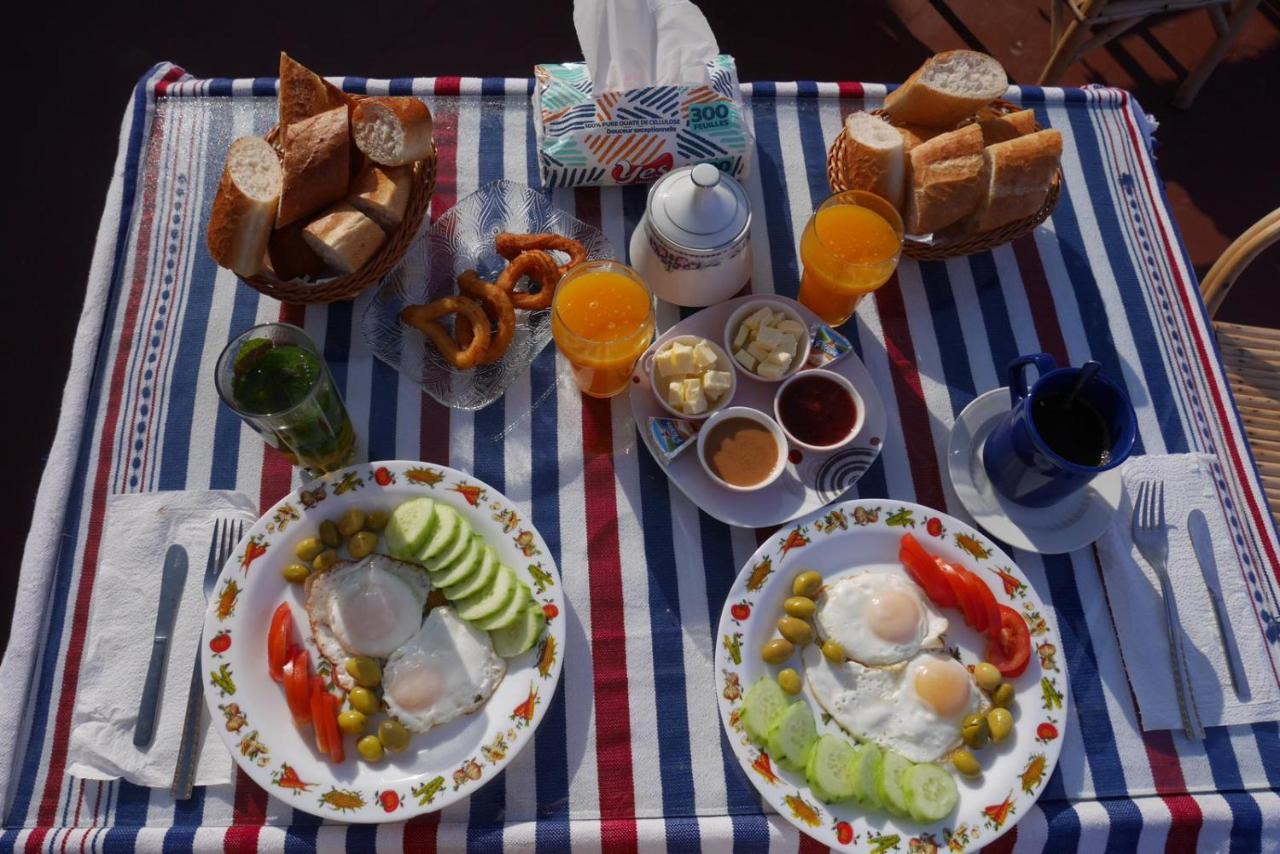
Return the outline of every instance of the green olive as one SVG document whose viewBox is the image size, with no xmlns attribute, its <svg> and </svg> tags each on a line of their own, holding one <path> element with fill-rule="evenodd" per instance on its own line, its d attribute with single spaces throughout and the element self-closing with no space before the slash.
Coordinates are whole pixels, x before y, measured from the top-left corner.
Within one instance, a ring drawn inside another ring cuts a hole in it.
<svg viewBox="0 0 1280 854">
<path fill-rule="evenodd" d="M 367 688 L 363 687 L 353 687 L 348 694 L 348 701 L 352 708 L 368 716 L 378 713 L 381 707 L 376 694 Z"/>
<path fill-rule="evenodd" d="M 361 711 L 350 709 L 342 712 L 338 716 L 338 725 L 342 732 L 349 735 L 357 736 L 363 733 L 366 722 L 366 717 Z"/>
<path fill-rule="evenodd" d="M 367 531 L 360 531 L 352 536 L 347 542 L 347 550 L 353 559 L 360 559 L 372 553 L 378 544 L 378 535 Z"/>
<path fill-rule="evenodd" d="M 307 537 L 300 541 L 295 548 L 295 555 L 299 560 L 308 562 L 313 560 L 324 548 L 324 544 L 316 537 Z"/>
<path fill-rule="evenodd" d="M 310 574 L 311 570 L 305 565 L 301 563 L 294 562 L 285 566 L 282 573 L 285 580 L 291 583 L 298 584 L 303 583 Z"/>
<path fill-rule="evenodd" d="M 797 618 L 788 616 L 781 618 L 778 622 L 778 631 L 785 638 L 794 644 L 802 646 L 807 644 L 812 640 L 813 632 L 810 624 Z"/>
<path fill-rule="evenodd" d="M 380 724 L 378 730 L 378 737 L 383 747 L 394 753 L 399 753 L 408 747 L 411 739 L 411 734 L 407 728 L 397 720 L 389 719 Z"/>
<path fill-rule="evenodd" d="M 972 777 L 980 775 L 982 771 L 981 765 L 969 750 L 959 749 L 952 754 L 952 762 L 955 768 L 963 775 Z"/>
<path fill-rule="evenodd" d="M 1003 709 L 1011 709 L 1015 699 L 1015 691 L 1013 685 L 1007 682 L 999 685 L 992 694 L 992 701 L 994 706 Z"/>
<path fill-rule="evenodd" d="M 833 639 L 828 639 L 823 644 L 821 649 L 824 656 L 833 663 L 841 664 L 846 661 L 846 653 L 842 645 L 837 641 Z"/>
<path fill-rule="evenodd" d="M 822 577 L 816 571 L 808 570 L 797 575 L 793 583 L 793 591 L 794 595 L 807 597 L 811 599 L 817 595 L 822 586 Z"/>
<path fill-rule="evenodd" d="M 318 554 L 313 562 L 314 569 L 318 572 L 323 572 L 332 568 L 341 558 L 335 548 L 328 548 Z"/>
<path fill-rule="evenodd" d="M 763 661 L 772 664 L 779 664 L 790 658 L 794 651 L 793 643 L 784 638 L 773 638 L 763 646 L 761 654 Z"/>
<path fill-rule="evenodd" d="M 786 668 L 779 672 L 777 676 L 777 680 L 780 687 L 788 694 L 794 695 L 799 693 L 802 687 L 802 681 L 797 671 L 791 668 Z"/>
<path fill-rule="evenodd" d="M 961 733 L 962 739 L 967 746 L 977 749 L 985 746 L 988 740 L 989 732 L 987 720 L 981 714 L 975 713 L 966 716 L 963 721 Z"/>
<path fill-rule="evenodd" d="M 988 662 L 983 661 L 977 664 L 974 669 L 974 674 L 975 680 L 981 689 L 989 693 L 995 691 L 1000 684 L 1002 676 L 997 668 Z"/>
<path fill-rule="evenodd" d="M 369 688 L 379 685 L 381 681 L 381 671 L 377 662 L 370 658 L 361 656 L 347 658 L 345 662 L 345 668 L 348 674 L 361 686 Z"/>
<path fill-rule="evenodd" d="M 785 612 L 792 617 L 803 619 L 808 619 L 814 616 L 816 606 L 812 599 L 802 596 L 794 596 L 786 599 L 783 605 Z"/>
<path fill-rule="evenodd" d="M 365 520 L 365 528 L 370 531 L 379 532 L 383 530 L 389 520 L 389 513 L 386 511 L 379 510 L 368 513 Z"/>
<path fill-rule="evenodd" d="M 330 520 L 326 520 L 320 523 L 318 532 L 320 539 L 324 545 L 333 548 L 338 548 L 341 544 L 341 536 L 336 524 Z"/>
<path fill-rule="evenodd" d="M 350 508 L 342 514 L 337 523 L 338 532 L 343 536 L 349 537 L 362 530 L 364 527 L 366 519 L 366 513 L 358 508 Z"/>
<path fill-rule="evenodd" d="M 1012 714 L 1006 708 L 993 708 L 987 715 L 987 723 L 990 730 L 991 740 L 995 743 L 1000 743 L 1012 732 L 1013 722 Z"/>
<path fill-rule="evenodd" d="M 377 736 L 371 734 L 362 737 L 357 742 L 356 747 L 362 758 L 370 762 L 376 762 L 382 759 L 383 755 L 383 746 Z"/>
</svg>

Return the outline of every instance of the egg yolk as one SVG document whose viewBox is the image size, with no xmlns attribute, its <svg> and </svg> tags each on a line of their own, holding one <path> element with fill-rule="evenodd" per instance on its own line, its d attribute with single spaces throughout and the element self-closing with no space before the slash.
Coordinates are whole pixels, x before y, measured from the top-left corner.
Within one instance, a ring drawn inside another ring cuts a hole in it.
<svg viewBox="0 0 1280 854">
<path fill-rule="evenodd" d="M 949 660 L 932 660 L 922 663 L 915 674 L 914 688 L 918 697 L 939 715 L 945 717 L 954 717 L 965 708 L 969 693 L 969 681 L 964 667 L 957 662 Z"/>
<path fill-rule="evenodd" d="M 880 590 L 869 598 L 869 606 L 866 610 L 869 627 L 876 636 L 887 641 L 897 643 L 907 643 L 916 640 L 921 616 L 920 606 L 917 600 L 908 593 L 894 589 Z"/>
<path fill-rule="evenodd" d="M 430 708 L 442 695 L 444 688 L 443 681 L 439 672 L 427 655 L 420 651 L 416 651 L 403 659 L 394 680 L 384 688 L 402 708 L 412 711 L 420 711 Z"/>
</svg>

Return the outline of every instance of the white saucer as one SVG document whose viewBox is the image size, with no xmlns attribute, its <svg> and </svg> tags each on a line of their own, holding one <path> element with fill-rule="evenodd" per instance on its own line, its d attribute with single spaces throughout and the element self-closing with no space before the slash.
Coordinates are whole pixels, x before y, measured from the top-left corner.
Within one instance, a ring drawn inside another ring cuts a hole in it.
<svg viewBox="0 0 1280 854">
<path fill-rule="evenodd" d="M 998 493 L 991 484 L 982 463 L 981 452 L 986 439 L 1000 417 L 1009 411 L 1009 388 L 1003 387 L 981 394 L 961 412 L 951 432 L 948 450 L 948 473 L 957 496 L 965 509 L 982 528 L 1012 547 L 1043 554 L 1057 554 L 1069 552 L 1093 543 L 1110 527 L 1118 510 L 1122 493 L 1122 483 L 1119 467 L 1101 473 L 1086 487 L 1055 505 L 1043 508 L 1026 507 Z"/>
</svg>

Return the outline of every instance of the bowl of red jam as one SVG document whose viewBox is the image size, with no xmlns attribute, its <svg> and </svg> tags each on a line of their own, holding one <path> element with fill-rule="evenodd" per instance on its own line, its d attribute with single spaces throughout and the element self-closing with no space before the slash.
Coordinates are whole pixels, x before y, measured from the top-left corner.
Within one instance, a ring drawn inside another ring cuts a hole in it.
<svg viewBox="0 0 1280 854">
<path fill-rule="evenodd" d="M 812 369 L 799 372 L 785 379 L 778 387 L 774 400 L 774 417 L 792 446 L 812 452 L 826 452 L 835 450 L 849 443 L 862 427 L 864 416 L 863 400 L 849 380 L 840 374 L 824 369 Z"/>
</svg>

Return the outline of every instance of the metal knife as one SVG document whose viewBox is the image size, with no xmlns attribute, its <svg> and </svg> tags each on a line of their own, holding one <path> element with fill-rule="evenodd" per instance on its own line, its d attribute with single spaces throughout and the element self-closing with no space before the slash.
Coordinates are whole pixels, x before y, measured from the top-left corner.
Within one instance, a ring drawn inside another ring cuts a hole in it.
<svg viewBox="0 0 1280 854">
<path fill-rule="evenodd" d="M 1222 593 L 1221 579 L 1216 564 L 1209 528 L 1204 513 L 1197 509 L 1189 514 L 1187 521 L 1188 532 L 1210 597 L 1228 665 L 1232 688 L 1239 699 L 1248 694 L 1248 684 L 1236 641 L 1226 614 Z"/>
<path fill-rule="evenodd" d="M 151 655 L 134 733 L 133 742 L 136 747 L 147 747 L 153 739 L 158 702 L 173 626 L 183 594 L 188 565 L 187 552 L 181 545 L 173 544 L 169 548 L 165 556 L 156 622 Z"/>
</svg>

